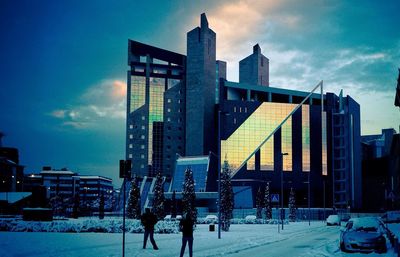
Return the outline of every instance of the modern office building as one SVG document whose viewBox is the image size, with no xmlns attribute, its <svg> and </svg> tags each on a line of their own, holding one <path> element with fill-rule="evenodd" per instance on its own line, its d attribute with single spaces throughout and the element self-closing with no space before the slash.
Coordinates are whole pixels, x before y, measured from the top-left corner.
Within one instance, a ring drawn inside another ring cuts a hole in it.
<svg viewBox="0 0 400 257">
<path fill-rule="evenodd" d="M 79 177 L 80 191 L 80 198 L 82 201 L 86 201 L 91 202 L 99 200 L 102 194 L 107 200 L 107 198 L 111 198 L 113 194 L 113 190 L 112 179 L 105 177 L 101 176 L 87 175 L 80 175 Z"/>
<path fill-rule="evenodd" d="M 362 157 L 363 196 L 363 208 L 369 211 L 379 211 L 399 208 L 400 190 L 400 135 L 394 129 L 390 128 L 391 129 L 382 129 L 382 134 L 370 135 L 365 135 L 361 137 Z"/>
<path fill-rule="evenodd" d="M 24 166 L 19 164 L 19 152 L 17 148 L 7 147 L 2 147 L 2 139 L 3 135 L 0 131 L 0 192 L 23 192 L 23 178 Z"/>
<path fill-rule="evenodd" d="M 284 203 L 287 204 L 290 187 L 296 190 L 298 206 L 304 206 L 310 201 L 311 207 L 361 208 L 360 114 L 360 106 L 350 96 L 336 95 L 332 93 L 320 94 L 321 82 L 315 93 L 272 87 L 269 82 L 269 59 L 263 55 L 259 44 L 255 45 L 251 54 L 239 62 L 239 83 L 226 81 L 226 62 L 216 60 L 216 33 L 210 29 L 206 16 L 201 14 L 200 26 L 187 33 L 187 56 L 129 40 L 128 102 L 127 113 L 126 158 L 132 160 L 132 173 L 140 177 L 153 175 L 159 171 L 171 181 L 171 185 L 178 185 L 173 181 L 182 177 L 182 156 L 197 161 L 211 155 L 218 155 L 218 148 L 220 144 L 222 160 L 227 159 L 232 168 L 235 197 L 245 206 L 254 206 L 255 195 L 259 187 L 263 187 L 269 181 L 272 193 L 280 193 L 281 179 L 284 190 Z M 203 189 L 215 191 L 217 170 L 206 169 L 199 173 L 213 175 L 205 179 L 212 189 Z M 188 167 L 195 164 L 185 163 Z M 240 193 L 246 191 L 246 197 Z M 244 203 L 247 198 L 251 203 Z"/>
</svg>

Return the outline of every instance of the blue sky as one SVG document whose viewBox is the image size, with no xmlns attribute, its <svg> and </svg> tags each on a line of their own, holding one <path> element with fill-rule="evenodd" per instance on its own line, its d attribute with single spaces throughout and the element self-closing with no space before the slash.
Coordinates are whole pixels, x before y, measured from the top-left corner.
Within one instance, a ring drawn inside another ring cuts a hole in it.
<svg viewBox="0 0 400 257">
<path fill-rule="evenodd" d="M 217 58 L 228 62 L 228 80 L 238 81 L 238 62 L 251 53 L 253 44 L 259 43 L 264 53 L 270 60 L 270 81 L 272 86 L 303 90 L 309 90 L 323 79 L 325 90 L 337 93 L 342 89 L 361 104 L 362 134 L 379 133 L 382 128 L 394 127 L 397 131 L 400 124 L 400 111 L 393 106 L 396 82 L 400 60 L 399 1 L 358 1 L 287 0 L 195 1 L 15 1 L 2 0 L 0 4 L 0 54 L 1 58 L 0 67 L 1 88 L 0 93 L 0 130 L 6 134 L 2 144 L 19 148 L 21 164 L 26 165 L 26 172 L 39 172 L 42 166 L 48 165 L 57 168 L 67 167 L 82 174 L 99 174 L 113 178 L 118 185 L 118 160 L 124 158 L 125 140 L 125 89 L 127 65 L 127 41 L 132 39 L 181 53 L 186 54 L 186 32 L 199 25 L 199 15 L 206 11 L 210 26 L 217 34 Z"/>
</svg>

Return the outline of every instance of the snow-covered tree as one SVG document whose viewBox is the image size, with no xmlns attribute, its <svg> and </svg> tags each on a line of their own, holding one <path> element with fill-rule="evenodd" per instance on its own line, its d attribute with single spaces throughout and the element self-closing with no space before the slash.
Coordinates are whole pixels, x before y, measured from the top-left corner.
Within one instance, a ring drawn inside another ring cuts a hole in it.
<svg viewBox="0 0 400 257">
<path fill-rule="evenodd" d="M 230 221 L 233 217 L 234 199 L 234 195 L 231 182 L 231 170 L 227 160 L 225 160 L 224 163 L 221 173 L 221 214 L 222 230 L 227 231 L 229 231 L 230 223 Z"/>
<path fill-rule="evenodd" d="M 105 201 L 104 195 L 105 194 L 101 193 L 99 203 L 99 219 L 104 219 L 104 215 Z"/>
<path fill-rule="evenodd" d="M 50 198 L 50 204 L 53 210 L 54 215 L 57 216 L 61 216 L 63 213 L 63 199 L 58 195 L 53 196 L 55 197 Z"/>
<path fill-rule="evenodd" d="M 267 220 L 272 219 L 272 213 L 271 198 L 269 186 L 269 182 L 268 182 L 265 188 L 264 200 L 265 208 L 265 216 Z"/>
<path fill-rule="evenodd" d="M 296 221 L 296 214 L 295 197 L 295 192 L 293 188 L 291 188 L 289 198 L 289 221 L 293 222 Z"/>
<path fill-rule="evenodd" d="M 263 203 L 264 197 L 263 199 L 263 194 L 260 187 L 259 186 L 256 196 L 256 215 L 257 219 L 262 219 L 262 212 L 264 205 L 264 201 Z"/>
<path fill-rule="evenodd" d="M 177 207 L 176 194 L 175 189 L 172 194 L 171 201 L 171 218 L 176 218 L 177 214 Z"/>
<path fill-rule="evenodd" d="M 153 194 L 152 209 L 154 214 L 156 215 L 159 220 L 164 219 L 165 215 L 165 211 L 164 207 L 165 199 L 163 185 L 163 179 L 160 173 L 158 173 L 156 177 L 156 180 Z"/>
<path fill-rule="evenodd" d="M 129 194 L 129 196 L 126 208 L 127 213 L 127 217 L 133 219 L 140 219 L 141 212 L 140 197 L 140 190 L 137 184 L 137 180 L 135 174 L 131 182 L 131 188 Z"/>
<path fill-rule="evenodd" d="M 182 212 L 188 214 L 195 222 L 197 219 L 197 209 L 195 206 L 195 198 L 196 200 L 195 192 L 195 188 L 194 184 L 193 173 L 190 167 L 188 167 L 185 172 L 185 178 L 183 183 L 182 196 Z"/>
</svg>

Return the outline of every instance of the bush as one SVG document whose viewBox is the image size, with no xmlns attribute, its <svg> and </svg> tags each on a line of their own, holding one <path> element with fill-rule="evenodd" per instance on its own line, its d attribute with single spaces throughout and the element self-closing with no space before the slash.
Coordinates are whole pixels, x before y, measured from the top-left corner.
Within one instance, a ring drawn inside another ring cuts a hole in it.
<svg viewBox="0 0 400 257">
<path fill-rule="evenodd" d="M 94 219 L 87 219 L 81 220 L 76 220 L 58 221 L 46 222 L 13 220 L 0 220 L 0 231 L 21 232 L 54 232 L 77 233 L 93 232 L 98 233 L 122 233 L 122 219 L 106 219 L 102 220 Z M 175 233 L 179 233 L 179 221 L 159 221 L 155 227 L 155 233 L 166 234 Z M 131 219 L 126 219 L 126 231 L 130 233 L 144 233 L 144 228 L 139 220 Z"/>
</svg>

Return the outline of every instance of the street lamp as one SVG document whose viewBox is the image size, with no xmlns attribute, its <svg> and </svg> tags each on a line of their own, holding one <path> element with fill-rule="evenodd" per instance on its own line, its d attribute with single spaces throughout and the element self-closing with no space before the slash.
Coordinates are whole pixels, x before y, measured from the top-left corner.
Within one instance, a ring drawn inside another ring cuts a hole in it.
<svg viewBox="0 0 400 257">
<path fill-rule="evenodd" d="M 282 231 L 284 228 L 284 219 L 283 210 L 284 212 L 283 205 L 283 156 L 285 156 L 290 155 L 287 153 L 282 153 L 280 154 L 281 174 L 281 211 L 280 216 L 281 214 L 282 227 Z"/>
<path fill-rule="evenodd" d="M 226 116 L 231 115 L 227 112 L 223 112 L 220 110 L 218 110 L 218 239 L 221 239 L 221 158 L 221 114 L 226 115 Z"/>
</svg>

